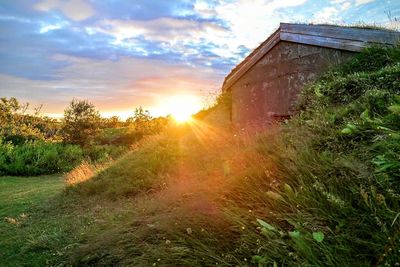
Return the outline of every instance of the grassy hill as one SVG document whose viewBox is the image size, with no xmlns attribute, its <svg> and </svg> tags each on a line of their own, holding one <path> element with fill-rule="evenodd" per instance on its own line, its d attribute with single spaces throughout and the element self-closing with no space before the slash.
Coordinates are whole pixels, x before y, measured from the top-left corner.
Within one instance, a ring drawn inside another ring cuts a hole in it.
<svg viewBox="0 0 400 267">
<path fill-rule="evenodd" d="M 2 207 L 1 213 L 5 227 L 1 232 L 0 250 L 1 265 L 8 266 L 22 265 L 39 266 L 47 265 L 106 266 L 362 266 L 394 266 L 399 263 L 400 235 L 400 47 L 386 48 L 373 47 L 366 50 L 344 65 L 333 69 L 305 88 L 298 103 L 299 114 L 275 129 L 256 136 L 236 135 L 226 124 L 226 97 L 210 112 L 203 112 L 191 124 L 178 126 L 168 129 L 162 134 L 145 140 L 135 149 L 111 165 L 82 179 L 82 183 L 68 186 L 64 191 L 56 186 L 38 201 L 21 204 L 18 199 L 8 200 L 7 209 Z M 2 177 L 2 199 L 14 194 L 12 178 Z M 27 185 L 26 195 L 38 199 L 35 192 L 29 191 L 38 180 L 27 179 L 22 182 Z"/>
</svg>

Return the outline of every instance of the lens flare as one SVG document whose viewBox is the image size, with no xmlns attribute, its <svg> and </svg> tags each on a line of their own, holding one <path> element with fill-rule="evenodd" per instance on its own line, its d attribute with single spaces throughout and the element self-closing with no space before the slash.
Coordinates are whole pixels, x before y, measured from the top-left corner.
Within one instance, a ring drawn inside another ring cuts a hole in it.
<svg viewBox="0 0 400 267">
<path fill-rule="evenodd" d="M 176 122 L 181 123 L 188 122 L 192 120 L 192 115 L 199 111 L 202 107 L 201 100 L 197 96 L 189 95 L 175 95 L 177 96 L 172 96 L 168 98 L 160 105 L 159 109 L 163 111 L 163 113 L 171 115 Z"/>
</svg>

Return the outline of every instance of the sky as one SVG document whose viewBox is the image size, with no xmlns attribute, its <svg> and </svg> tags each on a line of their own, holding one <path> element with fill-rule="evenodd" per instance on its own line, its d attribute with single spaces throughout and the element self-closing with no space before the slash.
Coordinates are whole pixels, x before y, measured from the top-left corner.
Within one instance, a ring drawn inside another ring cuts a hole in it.
<svg viewBox="0 0 400 267">
<path fill-rule="evenodd" d="M 0 97 L 16 97 L 23 102 L 30 102 L 32 106 L 43 104 L 43 112 L 52 115 L 61 114 L 73 98 L 86 99 L 93 103 L 104 116 L 118 115 L 127 118 L 139 105 L 149 110 L 153 116 L 166 115 L 169 107 L 174 106 L 174 97 L 179 95 L 181 99 L 200 99 L 205 102 L 219 91 L 226 75 L 237 64 L 284 22 L 308 23 L 373 24 L 397 27 L 400 16 L 400 1 L 396 0 L 212 0 L 97 0 L 0 0 Z"/>
</svg>

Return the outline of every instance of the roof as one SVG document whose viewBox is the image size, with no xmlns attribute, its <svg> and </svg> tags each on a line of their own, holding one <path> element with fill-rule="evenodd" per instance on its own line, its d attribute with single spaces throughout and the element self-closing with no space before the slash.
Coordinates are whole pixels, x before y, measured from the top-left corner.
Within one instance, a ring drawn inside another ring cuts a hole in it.
<svg viewBox="0 0 400 267">
<path fill-rule="evenodd" d="M 279 28 L 253 51 L 226 76 L 222 90 L 227 90 L 266 54 L 276 45 L 281 41 L 285 41 L 330 48 L 348 51 L 357 52 L 361 51 L 365 46 L 374 44 L 393 45 L 400 40 L 400 32 L 388 30 L 329 25 L 295 24 L 281 23 Z"/>
</svg>

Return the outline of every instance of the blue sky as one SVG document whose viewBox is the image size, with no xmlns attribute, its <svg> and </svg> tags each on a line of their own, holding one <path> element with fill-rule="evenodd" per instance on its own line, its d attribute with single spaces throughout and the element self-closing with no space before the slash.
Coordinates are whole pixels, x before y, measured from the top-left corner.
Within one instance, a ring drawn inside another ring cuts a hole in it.
<svg viewBox="0 0 400 267">
<path fill-rule="evenodd" d="M 123 1 L 119 0 L 0 0 L 0 96 L 15 96 L 34 105 L 43 104 L 45 113 L 61 113 L 73 97 L 89 99 L 106 115 L 116 114 L 125 115 L 139 105 L 149 108 L 155 115 L 166 113 L 158 108 L 169 97 L 176 95 L 193 95 L 202 98 L 218 91 L 225 75 L 253 49 L 278 27 L 280 22 L 329 23 L 351 24 L 358 23 L 371 23 L 398 28 L 399 24 L 393 20 L 400 17 L 400 1 L 378 0 L 337 0 L 325 1 L 303 0 L 216 0 L 206 1 L 200 0 L 156 1 L 142 0 Z"/>
</svg>

